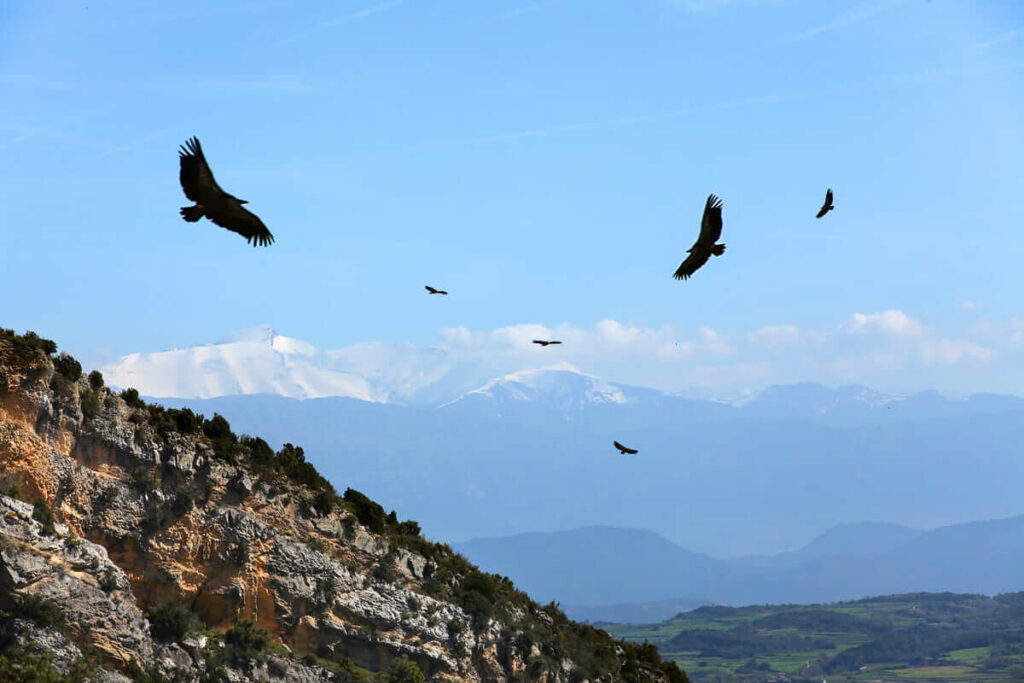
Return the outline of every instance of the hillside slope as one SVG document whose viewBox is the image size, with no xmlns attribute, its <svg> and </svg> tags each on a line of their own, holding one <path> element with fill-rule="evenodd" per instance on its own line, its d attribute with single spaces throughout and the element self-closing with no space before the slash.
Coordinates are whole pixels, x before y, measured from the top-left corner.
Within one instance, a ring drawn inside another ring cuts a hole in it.
<svg viewBox="0 0 1024 683">
<path fill-rule="evenodd" d="M 302 449 L 288 444 L 275 453 L 262 439 L 236 436 L 225 419 L 145 404 L 132 389 L 115 395 L 97 374 L 82 376 L 80 365 L 47 340 L 2 330 L 0 334 L 0 466 L 4 513 L 0 531 L 0 609 L 2 613 L 0 673 L 50 667 L 64 672 L 92 667 L 109 680 L 151 680 L 160 676 L 190 680 L 385 680 L 534 681 L 685 681 L 677 667 L 661 662 L 654 648 L 616 642 L 603 631 L 569 621 L 556 605 L 540 606 L 502 577 L 483 573 L 445 545 L 425 541 L 416 522 L 403 521 L 351 488 L 341 498 L 305 459 Z M 11 498 L 34 500 L 31 508 Z"/>
</svg>

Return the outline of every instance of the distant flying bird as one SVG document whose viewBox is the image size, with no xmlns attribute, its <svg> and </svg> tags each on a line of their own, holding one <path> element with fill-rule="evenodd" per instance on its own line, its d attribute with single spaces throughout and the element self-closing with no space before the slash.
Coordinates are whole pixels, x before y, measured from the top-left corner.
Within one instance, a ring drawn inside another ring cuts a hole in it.
<svg viewBox="0 0 1024 683">
<path fill-rule="evenodd" d="M 217 225 L 244 236 L 254 246 L 267 246 L 275 241 L 273 236 L 261 220 L 254 214 L 243 207 L 247 202 L 224 192 L 216 182 L 197 138 L 192 136 L 179 150 L 180 162 L 180 183 L 187 198 L 195 202 L 194 206 L 182 207 L 180 213 L 187 222 L 195 222 L 205 216 Z"/>
<path fill-rule="evenodd" d="M 444 290 L 440 290 L 430 286 L 425 286 L 425 289 L 431 294 L 435 294 L 448 295 L 448 292 Z"/>
<path fill-rule="evenodd" d="M 674 279 L 686 280 L 708 261 L 711 255 L 720 256 L 725 252 L 725 244 L 715 244 L 721 236 L 722 226 L 722 201 L 712 193 L 707 199 L 701 223 L 701 230 L 697 240 L 687 252 L 689 256 L 684 260 L 674 274 Z"/>
<path fill-rule="evenodd" d="M 638 450 L 627 447 L 621 444 L 617 441 L 614 441 L 614 446 L 619 450 L 621 454 L 634 454 L 638 453 Z"/>
<path fill-rule="evenodd" d="M 552 340 L 533 340 L 533 343 L 546 347 L 546 346 L 556 344 L 562 344 L 562 341 Z"/>
<path fill-rule="evenodd" d="M 816 216 L 816 218 L 821 218 L 827 214 L 830 211 L 834 209 L 833 200 L 833 192 L 830 187 L 828 190 L 827 188 L 826 198 L 824 203 L 819 211 Z"/>
</svg>

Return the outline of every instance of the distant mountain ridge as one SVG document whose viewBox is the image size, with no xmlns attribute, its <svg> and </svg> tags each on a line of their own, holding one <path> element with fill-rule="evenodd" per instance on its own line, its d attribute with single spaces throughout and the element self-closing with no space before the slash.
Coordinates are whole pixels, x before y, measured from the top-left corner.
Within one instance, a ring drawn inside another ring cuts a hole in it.
<svg viewBox="0 0 1024 683">
<path fill-rule="evenodd" d="M 840 601 L 910 591 L 982 593 L 992 595 L 1024 589 L 1024 515 L 1004 519 L 951 525 L 927 532 L 884 523 L 845 524 L 832 528 L 797 551 L 770 557 L 718 560 L 685 549 L 648 530 L 587 527 L 561 532 L 534 533 L 467 541 L 454 546 L 483 569 L 508 575 L 540 598 L 561 601 L 576 618 L 611 621 L 619 615 L 643 614 L 649 622 L 659 621 L 675 614 L 679 603 L 740 605 L 770 603 L 803 604 Z"/>
<path fill-rule="evenodd" d="M 335 350 L 322 350 L 301 340 L 281 335 L 267 325 L 232 333 L 217 343 L 151 353 L 132 353 L 102 368 L 106 378 L 113 386 L 134 387 L 151 398 L 202 399 L 239 395 L 273 394 L 298 399 L 341 397 L 370 402 L 462 409 L 466 403 L 497 412 L 511 405 L 532 404 L 572 412 L 588 405 L 641 406 L 646 410 L 670 410 L 704 418 L 745 416 L 781 419 L 812 419 L 837 424 L 846 424 L 1024 410 L 1024 398 L 981 393 L 964 399 L 951 399 L 929 390 L 910 395 L 889 394 L 856 384 L 832 388 L 810 382 L 772 386 L 737 401 L 695 399 L 653 389 L 617 383 L 590 375 L 555 357 L 541 355 L 532 363 L 497 375 L 491 365 L 461 357 L 441 347 L 385 342 L 358 343 Z"/>
</svg>

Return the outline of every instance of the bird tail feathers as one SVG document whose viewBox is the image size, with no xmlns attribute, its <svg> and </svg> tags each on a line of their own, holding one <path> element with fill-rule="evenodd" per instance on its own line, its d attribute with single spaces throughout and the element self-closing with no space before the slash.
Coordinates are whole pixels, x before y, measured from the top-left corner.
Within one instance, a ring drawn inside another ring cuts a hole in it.
<svg viewBox="0 0 1024 683">
<path fill-rule="evenodd" d="M 186 222 L 198 222 L 204 215 L 203 207 L 197 205 L 193 206 L 180 208 L 180 212 Z"/>
<path fill-rule="evenodd" d="M 723 244 L 714 244 L 711 249 L 712 254 L 716 256 L 721 256 L 725 251 L 727 247 Z"/>
</svg>

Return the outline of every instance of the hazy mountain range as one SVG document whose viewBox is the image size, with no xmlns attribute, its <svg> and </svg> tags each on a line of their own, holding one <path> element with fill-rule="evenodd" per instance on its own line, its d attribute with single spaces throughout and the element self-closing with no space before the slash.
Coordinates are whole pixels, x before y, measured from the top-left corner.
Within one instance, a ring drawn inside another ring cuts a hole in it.
<svg viewBox="0 0 1024 683">
<path fill-rule="evenodd" d="M 1024 515 L 1006 519 L 949 526 L 927 532 L 891 524 L 871 523 L 836 526 L 797 551 L 773 556 L 719 560 L 687 550 L 650 531 L 592 526 L 561 532 L 531 533 L 467 541 L 454 547 L 487 571 L 505 574 L 540 600 L 558 600 L 575 618 L 636 623 L 658 621 L 703 603 L 738 605 L 769 603 L 818 603 L 914 591 L 986 593 L 991 595 L 1024 589 Z"/>
<path fill-rule="evenodd" d="M 187 404 L 200 412 L 225 414 L 237 431 L 262 435 L 275 444 L 295 442 L 341 490 L 350 485 L 423 524 L 446 541 L 599 525 L 651 529 L 680 545 L 719 557 L 775 553 L 796 547 L 837 524 L 876 518 L 920 529 L 1024 512 L 1019 493 L 1024 487 L 1024 460 L 1018 456 L 1024 433 L 1024 399 L 983 394 L 954 400 L 929 391 L 902 397 L 857 386 L 834 388 L 805 384 L 772 387 L 741 401 L 700 400 L 607 381 L 565 366 L 521 367 L 494 377 L 485 363 L 454 359 L 447 351 L 399 344 L 366 344 L 328 353 L 262 328 L 238 334 L 222 344 L 127 357 L 103 370 L 109 383 L 134 387 L 170 406 Z M 614 438 L 641 451 L 636 457 L 622 457 L 610 446 Z"/>
</svg>

